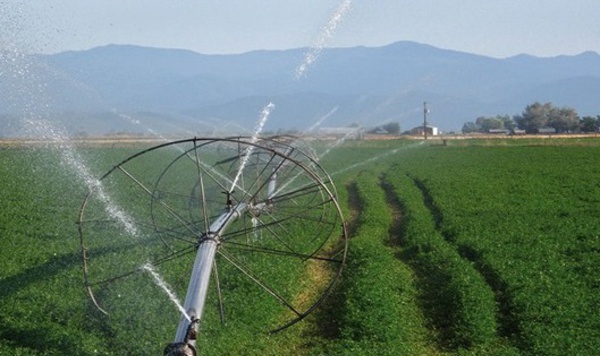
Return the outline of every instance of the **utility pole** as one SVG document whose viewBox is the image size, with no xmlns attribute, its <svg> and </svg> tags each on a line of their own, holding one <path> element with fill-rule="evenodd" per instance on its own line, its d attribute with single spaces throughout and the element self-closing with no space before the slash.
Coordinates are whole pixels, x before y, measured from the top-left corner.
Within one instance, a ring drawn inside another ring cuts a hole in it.
<svg viewBox="0 0 600 356">
<path fill-rule="evenodd" d="M 425 102 L 423 103 L 424 107 L 424 116 L 423 127 L 424 139 L 427 140 L 427 116 L 429 112 L 429 110 L 427 106 L 427 102 Z"/>
</svg>

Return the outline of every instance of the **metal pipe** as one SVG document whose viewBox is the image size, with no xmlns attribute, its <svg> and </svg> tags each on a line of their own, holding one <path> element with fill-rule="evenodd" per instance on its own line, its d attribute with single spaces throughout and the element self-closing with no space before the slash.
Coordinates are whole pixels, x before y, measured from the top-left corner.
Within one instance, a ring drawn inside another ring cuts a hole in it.
<svg viewBox="0 0 600 356">
<path fill-rule="evenodd" d="M 210 227 L 208 233 L 202 236 L 198 249 L 187 291 L 184 307 L 189 317 L 192 321 L 201 319 L 207 294 L 210 277 L 216 252 L 221 241 L 221 234 L 230 224 L 242 216 L 247 209 L 247 203 L 239 203 L 235 207 L 227 208 Z M 183 314 L 179 322 L 175 338 L 175 342 L 188 342 L 194 346 L 196 340 L 188 340 L 188 331 L 191 323 Z"/>
</svg>

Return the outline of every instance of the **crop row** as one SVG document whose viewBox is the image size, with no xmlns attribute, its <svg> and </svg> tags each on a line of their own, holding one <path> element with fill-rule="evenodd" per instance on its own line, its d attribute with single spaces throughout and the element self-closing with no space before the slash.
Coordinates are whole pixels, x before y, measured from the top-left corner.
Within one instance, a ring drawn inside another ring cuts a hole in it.
<svg viewBox="0 0 600 356">
<path fill-rule="evenodd" d="M 598 348 L 600 318 L 597 309 L 599 304 L 600 246 L 599 232 L 600 186 L 596 183 L 600 170 L 597 164 L 598 146 L 557 146 L 428 147 L 400 153 L 358 169 L 364 171 L 355 185 L 361 200 L 362 215 L 374 222 L 375 228 L 361 218 L 349 251 L 351 257 L 360 259 L 362 250 L 381 249 L 377 254 L 382 256 L 382 246 L 362 248 L 363 228 L 379 232 L 389 225 L 384 198 L 372 204 L 367 203 L 382 195 L 376 175 L 385 170 L 383 184 L 388 200 L 395 200 L 402 212 L 400 250 L 395 256 L 414 270 L 415 281 L 403 274 L 404 284 L 412 284 L 417 290 L 416 301 L 443 350 L 468 348 L 474 354 L 534 354 L 555 355 L 564 354 L 593 355 Z M 357 288 L 360 284 L 377 283 L 356 278 L 350 261 L 345 283 Z M 379 239 L 385 241 L 393 232 L 389 231 Z M 360 330 L 351 338 L 362 339 Z M 372 245 L 383 243 L 371 240 Z"/>
<path fill-rule="evenodd" d="M 351 195 L 355 195 L 359 202 L 359 215 L 355 223 L 357 227 L 350 242 L 348 253 L 348 260 L 340 293 L 337 314 L 340 341 L 329 346 L 328 353 L 341 354 L 371 354 L 375 352 L 381 354 L 417 354 L 422 353 L 424 335 L 420 335 L 418 310 L 415 304 L 416 291 L 412 283 L 413 278 L 409 269 L 396 258 L 394 249 L 389 246 L 389 230 L 393 219 L 386 209 L 381 209 L 385 204 L 385 197 L 378 185 L 378 177 L 364 172 L 348 188 Z"/>
<path fill-rule="evenodd" d="M 454 246 L 446 241 L 436 227 L 436 218 L 427 204 L 427 198 L 411 178 L 406 175 L 389 173 L 384 177 L 389 186 L 389 190 L 398 200 L 402 208 L 403 218 L 402 244 L 405 248 L 405 258 L 416 271 L 420 277 L 424 300 L 424 305 L 433 328 L 439 331 L 439 341 L 443 348 L 473 348 L 485 346 L 495 341 L 497 326 L 495 297 L 490 287 L 469 261 L 462 258 Z"/>
<path fill-rule="evenodd" d="M 437 217 L 438 230 L 465 260 L 471 261 L 495 292 L 498 309 L 498 333 L 525 353 L 549 355 L 571 354 L 592 355 L 598 346 L 600 323 L 597 310 L 600 300 L 598 290 L 599 226 L 597 218 L 599 210 L 597 177 L 600 172 L 597 165 L 598 148 L 592 147 L 531 147 L 505 148 L 489 147 L 476 150 L 457 148 L 437 151 L 417 164 L 408 161 L 404 169 L 421 185 L 421 189 L 430 199 L 430 209 Z M 444 169 L 440 169 L 440 162 L 444 162 Z"/>
</svg>

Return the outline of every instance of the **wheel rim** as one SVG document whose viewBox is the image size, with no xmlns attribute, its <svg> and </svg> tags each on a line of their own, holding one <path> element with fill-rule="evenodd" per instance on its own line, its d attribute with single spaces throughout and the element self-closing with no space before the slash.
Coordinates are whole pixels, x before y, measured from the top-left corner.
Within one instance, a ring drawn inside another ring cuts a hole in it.
<svg viewBox="0 0 600 356">
<path fill-rule="evenodd" d="M 148 262 L 159 267 L 171 284 L 181 291 L 187 277 L 195 249 L 213 221 L 228 204 L 248 204 L 248 210 L 222 233 L 215 265 L 212 298 L 217 300 L 219 318 L 229 320 L 244 312 L 245 302 L 235 293 L 245 293 L 271 310 L 277 310 L 267 329 L 280 330 L 301 320 L 319 305 L 330 292 L 340 275 L 345 258 L 347 234 L 331 179 L 313 157 L 297 147 L 292 139 L 286 137 L 253 141 L 247 138 L 181 140 L 150 148 L 130 157 L 117 165 L 101 178 L 102 190 L 91 188 L 80 209 L 79 228 L 84 259 L 84 272 L 86 285 L 94 303 L 105 312 L 110 311 L 102 299 L 108 286 L 126 282 L 129 276 L 142 273 L 140 266 Z M 104 191 L 109 191 L 124 198 L 111 198 L 110 204 L 119 208 L 108 209 Z M 127 229 L 127 222 L 134 226 L 134 233 Z M 319 278 L 314 278 L 314 270 L 318 270 Z"/>
</svg>

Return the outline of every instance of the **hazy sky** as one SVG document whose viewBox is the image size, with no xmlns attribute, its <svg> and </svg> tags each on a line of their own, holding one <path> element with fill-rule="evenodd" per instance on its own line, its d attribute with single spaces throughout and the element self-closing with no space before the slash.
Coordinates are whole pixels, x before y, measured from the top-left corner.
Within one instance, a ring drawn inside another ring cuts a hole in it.
<svg viewBox="0 0 600 356">
<path fill-rule="evenodd" d="M 358 45 L 379 46 L 402 40 L 416 41 L 438 47 L 498 57 L 504 57 L 525 53 L 541 56 L 578 53 L 589 50 L 600 52 L 600 0 L 502 0 L 498 1 L 470 0 L 216 0 L 93 0 L 0 0 L 0 47 L 12 46 L 28 52 L 45 53 L 84 49 L 113 43 L 188 49 L 205 54 L 238 53 L 259 49 L 284 49 L 314 46 L 320 37 L 326 47 L 345 47 Z M 341 23 L 328 30 L 327 25 L 343 3 L 350 3 L 349 9 L 341 14 Z"/>
</svg>

